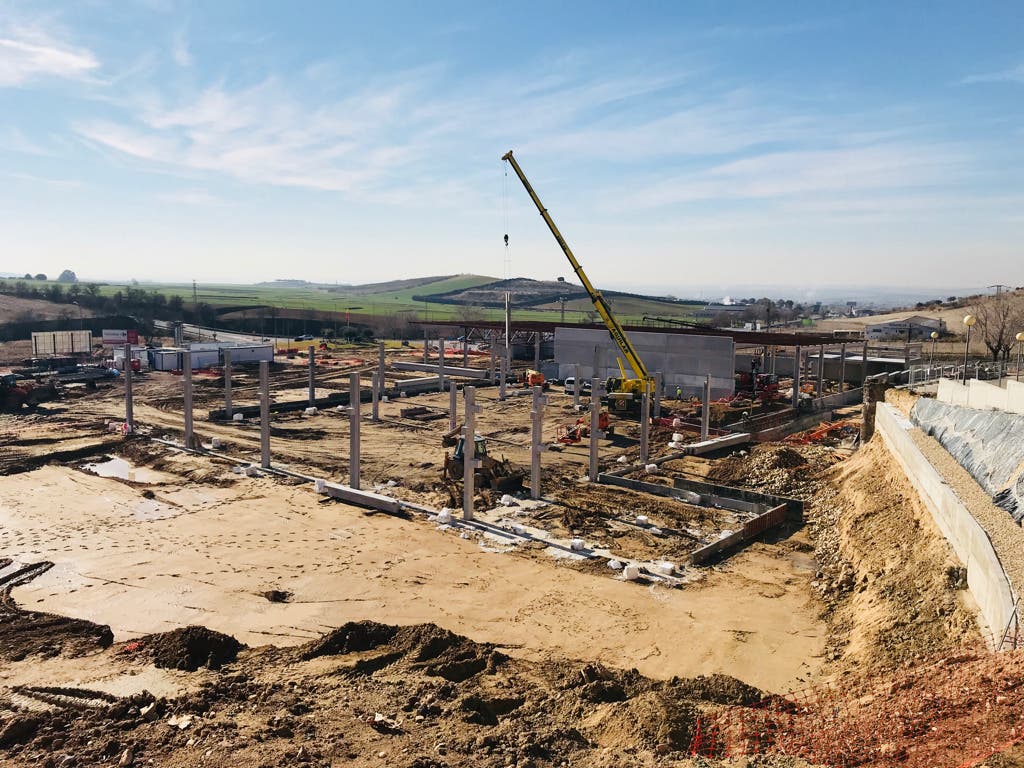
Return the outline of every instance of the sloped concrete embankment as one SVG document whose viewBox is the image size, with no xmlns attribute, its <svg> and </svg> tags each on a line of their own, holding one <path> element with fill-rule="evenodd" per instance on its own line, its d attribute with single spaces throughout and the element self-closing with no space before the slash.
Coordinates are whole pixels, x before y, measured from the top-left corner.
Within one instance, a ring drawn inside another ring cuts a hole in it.
<svg viewBox="0 0 1024 768">
<path fill-rule="evenodd" d="M 882 437 L 890 452 L 901 466 L 941 531 L 967 569 L 967 583 L 979 609 L 989 635 L 995 638 L 996 644 L 1014 617 L 1014 593 L 1009 579 L 986 531 L 940 472 L 926 457 L 913 438 L 914 425 L 889 404 L 879 402 L 876 414 L 876 430 Z"/>
<path fill-rule="evenodd" d="M 999 410 L 980 410 L 921 397 L 911 411 L 911 421 L 924 432 L 936 438 L 940 443 L 992 498 L 994 503 L 1011 514 L 1018 523 L 1024 516 L 1024 416 Z"/>
</svg>

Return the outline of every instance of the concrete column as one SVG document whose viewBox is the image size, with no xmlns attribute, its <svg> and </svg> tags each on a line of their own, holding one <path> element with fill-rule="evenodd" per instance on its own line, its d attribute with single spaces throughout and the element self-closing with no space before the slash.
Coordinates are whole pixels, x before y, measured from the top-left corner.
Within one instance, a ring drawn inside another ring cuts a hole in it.
<svg viewBox="0 0 1024 768">
<path fill-rule="evenodd" d="M 538 371 L 540 367 L 541 351 L 541 335 L 539 331 L 535 333 L 534 348 L 534 369 Z"/>
<path fill-rule="evenodd" d="M 193 400 L 191 354 L 189 351 L 183 351 L 182 357 L 183 391 L 184 400 L 183 404 L 184 418 L 184 447 L 191 449 L 195 443 L 193 419 Z"/>
<path fill-rule="evenodd" d="M 661 396 L 663 385 L 662 374 L 659 370 L 654 373 L 654 418 L 658 420 L 661 416 Z"/>
<path fill-rule="evenodd" d="M 475 489 L 475 470 L 481 463 L 475 456 L 475 430 L 476 415 L 482 410 L 475 403 L 475 386 L 466 386 L 464 390 L 465 424 L 463 431 L 464 441 L 463 515 L 463 520 L 472 521 L 473 517 Z"/>
<path fill-rule="evenodd" d="M 428 332 L 426 328 L 424 328 L 424 335 L 423 358 L 423 362 L 425 365 L 428 361 Z"/>
<path fill-rule="evenodd" d="M 801 346 L 797 345 L 794 352 L 794 369 L 792 398 L 792 408 L 797 409 L 799 405 L 799 390 L 801 381 L 802 365 L 802 351 Z"/>
<path fill-rule="evenodd" d="M 225 418 L 230 421 L 233 415 L 232 394 L 232 354 L 229 348 L 223 349 L 224 363 L 223 371 L 224 383 L 224 398 Z"/>
<path fill-rule="evenodd" d="M 125 380 L 125 422 L 127 426 L 127 433 L 134 433 L 133 404 L 133 378 L 131 344 L 125 345 L 125 364 L 124 368 Z"/>
<path fill-rule="evenodd" d="M 580 376 L 580 364 L 574 364 L 574 378 L 575 386 L 574 384 L 573 403 L 574 407 L 578 408 L 580 404 L 580 393 L 582 386 L 582 382 Z"/>
<path fill-rule="evenodd" d="M 497 377 L 496 354 L 496 348 L 494 340 L 492 336 L 490 343 L 489 379 L 493 382 L 495 382 Z"/>
<path fill-rule="evenodd" d="M 268 470 L 271 466 L 270 447 L 270 428 L 269 361 L 261 361 L 259 371 L 260 404 L 261 456 L 261 467 Z"/>
<path fill-rule="evenodd" d="M 542 386 L 533 386 L 533 400 L 531 414 L 532 425 L 531 440 L 531 498 L 538 500 L 541 496 L 541 454 L 543 450 L 542 442 L 543 408 L 546 403 L 546 399 L 542 394 Z"/>
<path fill-rule="evenodd" d="M 511 340 L 510 338 L 506 340 L 505 357 L 505 375 L 507 379 L 510 374 L 511 376 L 512 368 L 512 349 Z"/>
<path fill-rule="evenodd" d="M 449 429 L 450 431 L 455 429 L 457 425 L 457 387 L 453 384 L 450 388 L 449 392 L 450 396 L 449 413 Z"/>
<path fill-rule="evenodd" d="M 372 391 L 372 403 L 371 418 L 373 422 L 379 422 L 379 402 L 380 396 L 379 373 L 372 373 L 372 381 L 371 385 Z"/>
<path fill-rule="evenodd" d="M 706 441 L 709 439 L 710 417 L 711 385 L 711 376 L 707 373 L 703 389 L 702 398 L 701 437 L 701 441 Z"/>
<path fill-rule="evenodd" d="M 640 437 L 640 462 L 646 464 L 649 456 L 650 410 L 650 395 L 646 392 L 641 395 L 641 414 Z"/>
<path fill-rule="evenodd" d="M 868 376 L 868 342 L 866 339 L 863 343 L 862 362 L 861 379 L 863 384 L 866 380 Z"/>
<path fill-rule="evenodd" d="M 445 364 L 445 339 L 439 335 L 438 382 L 439 388 L 438 392 L 444 392 L 445 386 L 444 366 Z"/>
<path fill-rule="evenodd" d="M 597 346 L 594 347 L 593 368 L 593 377 L 600 379 L 602 375 L 600 370 L 601 366 L 601 348 Z"/>
<path fill-rule="evenodd" d="M 596 482 L 598 478 L 599 464 L 599 449 L 598 440 L 601 435 L 599 431 L 600 407 L 600 379 L 595 375 L 592 379 L 590 440 L 589 470 L 588 476 L 591 482 Z"/>
<path fill-rule="evenodd" d="M 311 344 L 308 348 L 308 400 L 309 406 L 314 406 L 315 402 L 315 347 Z"/>
<path fill-rule="evenodd" d="M 386 385 L 385 370 L 386 366 L 385 361 L 385 345 L 383 341 L 378 344 L 378 371 L 376 389 L 378 399 L 382 396 Z M 374 418 L 376 421 L 376 414 Z"/>
<path fill-rule="evenodd" d="M 861 440 L 862 445 L 869 441 L 874 434 L 875 426 L 875 418 L 878 400 L 884 399 L 884 394 L 888 386 L 887 376 L 864 382 L 863 388 L 863 398 Z"/>
<path fill-rule="evenodd" d="M 506 380 L 507 362 L 504 357 L 499 360 L 499 400 L 503 400 L 506 399 Z"/>
<path fill-rule="evenodd" d="M 825 349 L 824 345 L 820 345 L 819 350 L 818 381 L 816 394 L 818 398 L 824 397 L 824 357 Z"/>
<path fill-rule="evenodd" d="M 772 344 L 771 351 L 771 367 L 770 371 L 772 375 L 776 374 L 776 369 L 777 347 Z"/>
<path fill-rule="evenodd" d="M 845 389 L 846 346 L 845 342 L 841 346 L 840 378 L 840 385 L 839 389 L 841 393 L 846 390 Z"/>
<path fill-rule="evenodd" d="M 350 479 L 349 484 L 351 488 L 359 490 L 360 486 L 359 470 L 360 466 L 360 426 L 361 396 L 360 373 L 352 373 L 350 377 L 349 389 L 350 399 Z"/>
<path fill-rule="evenodd" d="M 469 333 L 468 330 L 465 330 L 463 340 L 463 352 L 462 367 L 468 367 L 468 344 L 469 346 L 468 337 Z"/>
</svg>

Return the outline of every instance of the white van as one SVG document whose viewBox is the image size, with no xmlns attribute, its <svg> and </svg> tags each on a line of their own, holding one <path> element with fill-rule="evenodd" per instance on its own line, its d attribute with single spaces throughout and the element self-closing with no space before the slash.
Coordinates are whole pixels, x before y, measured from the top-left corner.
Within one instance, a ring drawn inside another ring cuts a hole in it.
<svg viewBox="0 0 1024 768">
<path fill-rule="evenodd" d="M 564 394 L 575 394 L 576 388 L 576 379 L 573 377 L 567 377 L 564 382 Z M 590 380 L 583 380 L 581 387 L 581 394 L 590 393 L 592 389 L 592 384 Z"/>
</svg>

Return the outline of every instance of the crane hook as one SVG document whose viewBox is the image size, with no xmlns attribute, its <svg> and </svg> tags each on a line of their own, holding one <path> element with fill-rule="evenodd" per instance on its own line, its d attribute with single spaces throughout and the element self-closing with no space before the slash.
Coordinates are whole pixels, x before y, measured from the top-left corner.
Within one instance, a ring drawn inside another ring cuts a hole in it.
<svg viewBox="0 0 1024 768">
<path fill-rule="evenodd" d="M 504 236 L 504 242 L 506 247 L 508 246 L 509 242 L 509 235 L 506 233 Z"/>
</svg>

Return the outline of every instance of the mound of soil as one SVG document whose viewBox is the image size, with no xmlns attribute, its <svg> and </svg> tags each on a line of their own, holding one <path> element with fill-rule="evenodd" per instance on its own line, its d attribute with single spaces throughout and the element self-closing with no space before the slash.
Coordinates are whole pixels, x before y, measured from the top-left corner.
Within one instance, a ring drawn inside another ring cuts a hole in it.
<svg viewBox="0 0 1024 768">
<path fill-rule="evenodd" d="M 194 671 L 202 667 L 218 669 L 224 664 L 236 660 L 238 651 L 246 647 L 233 637 L 201 626 L 194 625 L 146 637 L 141 640 L 152 652 L 154 662 L 157 667 Z"/>
<path fill-rule="evenodd" d="M 286 603 L 290 601 L 293 595 L 290 591 L 276 590 L 277 589 L 264 591 L 261 595 L 270 602 L 275 603 Z"/>
<path fill-rule="evenodd" d="M 361 621 L 359 622 L 350 622 L 316 640 L 299 647 L 299 658 L 307 660 L 323 656 L 336 655 L 368 651 L 390 642 L 400 629 L 396 626 L 380 624 L 372 621 Z"/>
<path fill-rule="evenodd" d="M 673 678 L 668 685 L 678 696 L 693 700 L 727 705 L 750 706 L 760 703 L 764 697 L 764 693 L 760 690 L 728 675 L 720 674 L 714 674 L 707 676 L 699 676 L 692 678 Z"/>
<path fill-rule="evenodd" d="M 786 447 L 782 447 L 767 453 L 770 458 L 765 462 L 767 467 L 772 468 L 793 468 L 807 464 L 808 462 L 802 455 L 792 448 Z"/>
<path fill-rule="evenodd" d="M 381 664 L 367 663 L 357 664 L 353 671 L 370 672 L 400 660 L 411 670 L 416 670 L 429 677 L 440 677 L 451 682 L 461 682 L 481 672 L 492 672 L 508 660 L 505 655 L 495 650 L 494 645 L 478 643 L 433 624 L 423 624 L 398 627 L 370 621 L 348 623 L 317 640 L 300 647 L 298 653 L 300 659 L 307 660 L 323 656 L 365 652 L 377 649 L 382 651 Z"/>
</svg>

